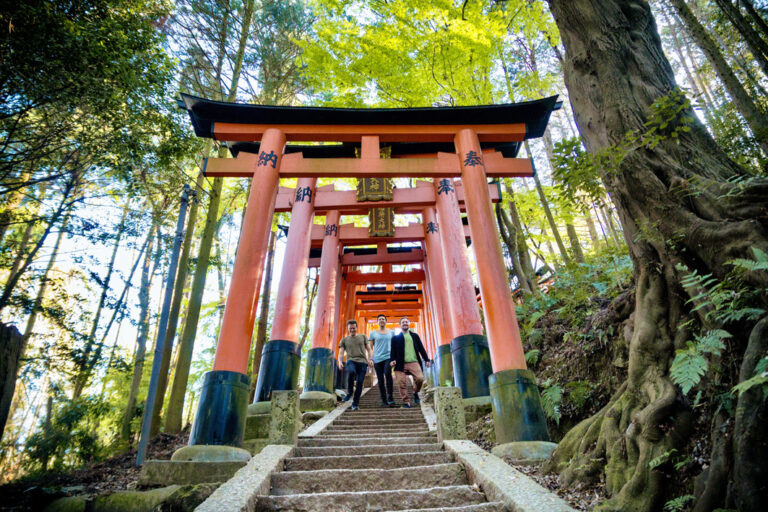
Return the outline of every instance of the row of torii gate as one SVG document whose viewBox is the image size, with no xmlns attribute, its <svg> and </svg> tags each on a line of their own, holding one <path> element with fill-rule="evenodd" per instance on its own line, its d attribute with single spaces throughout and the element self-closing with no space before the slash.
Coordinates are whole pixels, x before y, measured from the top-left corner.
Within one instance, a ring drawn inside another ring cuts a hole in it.
<svg viewBox="0 0 768 512">
<path fill-rule="evenodd" d="M 217 102 L 183 94 L 182 100 L 198 136 L 225 141 L 236 158 L 206 160 L 205 174 L 210 177 L 246 177 L 252 180 L 212 370 L 206 373 L 189 445 L 241 445 L 243 437 L 250 381 L 247 368 L 270 229 L 274 212 L 290 212 L 290 221 L 270 338 L 263 348 L 254 401 L 268 401 L 273 390 L 297 389 L 300 360 L 297 343 L 308 267 L 319 267 L 312 345 L 307 355 L 304 391 L 333 393 L 338 344 L 348 319 L 357 319 L 364 327 L 381 312 L 395 322 L 402 316 L 412 316 L 426 338 L 427 349 L 435 364 L 428 375 L 434 385 L 458 385 L 464 398 L 490 396 L 498 442 L 549 440 L 534 374 L 527 367 L 492 206 L 501 197 L 498 185 L 488 179 L 532 176 L 532 161 L 515 157 L 523 140 L 542 136 L 552 111 L 560 106 L 555 97 L 522 103 L 489 106 L 400 109 L 349 109 L 270 106 Z M 315 186 L 319 177 L 358 178 L 357 192 Z M 473 248 L 482 304 L 482 319 L 466 250 L 467 239 Z M 395 228 L 393 214 L 420 214 L 424 222 Z M 427 179 L 409 188 L 387 188 L 387 180 L 399 177 Z M 340 223 L 343 215 L 368 215 L 372 221 L 369 228 Z M 298 178 L 296 189 L 279 187 L 279 178 Z M 359 267 L 381 267 L 381 272 L 362 272 Z M 325 225 L 313 224 L 314 216 L 325 216 Z M 406 265 L 410 270 L 395 272 L 392 267 Z M 411 247 L 387 246 L 412 241 Z M 466 211 L 467 226 L 462 223 L 461 211 Z"/>
</svg>

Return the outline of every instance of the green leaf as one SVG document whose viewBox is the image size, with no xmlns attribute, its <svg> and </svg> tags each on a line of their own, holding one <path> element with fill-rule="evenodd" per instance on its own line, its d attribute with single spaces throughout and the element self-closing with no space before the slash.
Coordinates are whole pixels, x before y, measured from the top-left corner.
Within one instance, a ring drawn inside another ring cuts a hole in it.
<svg viewBox="0 0 768 512">
<path fill-rule="evenodd" d="M 670 374 L 672 381 L 680 387 L 685 395 L 696 385 L 700 382 L 701 378 L 706 372 L 708 368 L 708 361 L 696 348 L 696 346 L 689 342 L 687 349 L 677 351 L 670 369 Z"/>
</svg>

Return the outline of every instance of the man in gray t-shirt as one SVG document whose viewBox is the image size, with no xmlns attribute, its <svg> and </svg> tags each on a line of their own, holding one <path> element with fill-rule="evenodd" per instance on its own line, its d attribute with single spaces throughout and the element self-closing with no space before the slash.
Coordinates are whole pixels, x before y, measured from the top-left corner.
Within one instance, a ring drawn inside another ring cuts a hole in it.
<svg viewBox="0 0 768 512">
<path fill-rule="evenodd" d="M 376 372 L 381 399 L 381 406 L 385 407 L 389 406 L 394 408 L 392 370 L 390 366 L 390 356 L 391 340 L 394 332 L 386 328 L 387 319 L 385 315 L 381 314 L 376 318 L 380 328 L 370 333 L 369 339 L 373 344 L 373 354 L 372 361 L 368 364 L 372 365 Z"/>
</svg>

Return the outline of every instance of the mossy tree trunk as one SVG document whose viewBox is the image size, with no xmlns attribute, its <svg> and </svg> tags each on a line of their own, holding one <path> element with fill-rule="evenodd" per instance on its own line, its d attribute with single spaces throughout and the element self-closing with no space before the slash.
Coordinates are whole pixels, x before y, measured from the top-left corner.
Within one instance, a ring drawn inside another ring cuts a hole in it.
<svg viewBox="0 0 768 512">
<path fill-rule="evenodd" d="M 678 143 L 669 138 L 652 148 L 641 148 L 629 153 L 616 170 L 603 170 L 601 177 L 617 209 L 634 267 L 636 287 L 634 327 L 629 340 L 628 378 L 604 408 L 572 429 L 565 437 L 544 469 L 559 472 L 564 483 L 605 479 L 611 498 L 599 508 L 603 510 L 659 511 L 664 497 L 664 473 L 650 469 L 650 461 L 683 444 L 689 432 L 689 411 L 682 396 L 670 380 L 669 369 L 676 348 L 682 348 L 691 337 L 686 321 L 696 318 L 680 281 L 683 276 L 678 264 L 722 280 L 732 268 L 728 262 L 735 258 L 752 258 L 752 247 L 768 252 L 768 180 L 753 177 L 739 191 L 732 178 L 750 174 L 730 160 L 689 110 L 691 130 L 680 134 Z M 594 153 L 619 144 L 628 132 L 646 129 L 644 125 L 654 102 L 676 89 L 672 68 L 664 55 L 654 20 L 647 3 L 641 0 L 548 0 L 566 49 L 564 75 L 579 129 L 588 150 Z M 740 397 L 738 406 L 747 408 L 731 442 L 735 455 L 751 448 L 750 460 L 768 460 L 768 443 L 744 444 L 766 430 L 765 402 L 743 403 Z M 760 470 L 746 471 L 746 466 L 735 458 L 726 469 L 734 482 L 729 493 L 719 492 L 720 506 L 729 503 L 744 511 L 757 510 L 760 505 L 749 490 L 764 488 L 765 477 Z M 753 324 L 733 332 L 732 347 L 740 354 L 754 352 L 757 335 L 749 336 Z M 758 291 L 768 286 L 767 274 L 751 273 L 744 276 L 744 286 Z"/>
</svg>

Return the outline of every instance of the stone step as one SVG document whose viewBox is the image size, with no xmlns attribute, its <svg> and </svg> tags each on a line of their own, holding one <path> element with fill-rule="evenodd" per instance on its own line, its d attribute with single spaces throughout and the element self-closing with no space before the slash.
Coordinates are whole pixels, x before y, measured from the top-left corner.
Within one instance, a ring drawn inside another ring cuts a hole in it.
<svg viewBox="0 0 768 512">
<path fill-rule="evenodd" d="M 345 414 L 339 417 L 336 421 L 347 421 L 351 420 L 360 421 L 369 421 L 373 422 L 382 421 L 400 420 L 419 421 L 424 421 L 424 418 L 422 414 L 402 415 L 398 414 L 372 415 L 358 414 L 358 410 L 349 414 Z"/>
<path fill-rule="evenodd" d="M 298 446 L 303 447 L 314 447 L 349 446 L 372 445 L 399 445 L 422 444 L 436 441 L 436 435 L 427 436 L 391 438 L 383 437 L 367 437 L 351 438 L 329 439 L 321 438 L 299 439 Z M 392 450 L 398 450 L 395 446 Z"/>
<path fill-rule="evenodd" d="M 427 427 L 423 427 L 421 428 L 395 429 L 383 428 L 362 428 L 346 430 L 326 429 L 321 432 L 318 436 L 342 436 L 358 434 L 365 434 L 369 437 L 375 437 L 381 434 L 398 434 L 425 435 L 431 433 Z"/>
<path fill-rule="evenodd" d="M 485 496 L 468 485 L 403 490 L 356 492 L 334 492 L 311 494 L 296 494 L 280 496 L 258 496 L 254 510 L 278 510 L 282 512 L 313 512 L 317 511 L 352 512 L 364 510 L 368 512 L 381 512 L 385 511 L 456 507 L 482 503 L 486 502 Z"/>
<path fill-rule="evenodd" d="M 388 431 L 368 432 L 359 432 L 355 431 L 351 432 L 332 432 L 326 433 L 324 432 L 314 437 L 325 439 L 355 438 L 372 437 L 392 438 L 395 437 L 417 437 L 430 435 L 429 429 L 423 428 L 425 429 L 401 432 Z"/>
<path fill-rule="evenodd" d="M 345 419 L 339 419 L 333 422 L 333 426 L 350 426 L 373 425 L 380 424 L 385 420 L 387 425 L 421 425 L 425 424 L 425 420 L 423 418 L 419 419 L 398 419 L 400 418 L 381 420 L 373 419 L 369 420 L 363 419 Z"/>
<path fill-rule="evenodd" d="M 347 419 L 351 418 L 366 419 L 376 419 L 383 418 L 392 419 L 396 418 L 407 419 L 423 419 L 423 413 L 419 410 L 413 411 L 409 409 L 394 409 L 388 410 L 366 411 L 361 409 L 359 410 L 346 412 L 338 419 Z"/>
<path fill-rule="evenodd" d="M 503 502 L 487 502 L 489 503 L 484 503 L 452 507 L 428 508 L 412 509 L 400 511 L 398 512 L 508 512 Z"/>
<path fill-rule="evenodd" d="M 395 424 L 391 425 L 386 419 L 382 419 L 377 421 L 372 422 L 367 428 L 397 428 L 404 429 L 411 428 L 418 425 L 418 423 Z M 340 425 L 337 423 L 331 423 L 327 428 L 333 428 L 341 430 L 347 430 L 351 429 L 360 428 L 360 425 Z M 422 421 L 421 424 L 426 425 L 426 421 Z"/>
<path fill-rule="evenodd" d="M 295 449 L 295 456 L 300 457 L 337 456 L 352 456 L 382 454 L 390 454 L 400 452 L 406 452 L 410 453 L 419 452 L 427 452 L 438 451 L 442 449 L 442 444 L 431 442 L 426 443 L 412 444 L 405 446 L 394 447 L 390 444 L 371 445 L 359 446 L 312 446 L 302 447 L 300 446 Z"/>
<path fill-rule="evenodd" d="M 329 430 L 342 432 L 347 431 L 356 431 L 361 429 L 374 430 L 400 431 L 411 430 L 415 428 L 426 428 L 426 423 L 420 426 L 418 425 L 390 425 L 382 422 L 366 427 L 330 424 L 324 431 L 324 432 Z"/>
<path fill-rule="evenodd" d="M 354 455 L 307 457 L 294 457 L 285 459 L 285 471 L 309 471 L 323 469 L 360 469 L 364 468 L 385 469 L 422 466 L 454 462 L 453 454 L 443 451 L 433 451 L 431 452 L 415 452 L 388 454 Z"/>
<path fill-rule="evenodd" d="M 286 471 L 272 474 L 270 495 L 281 495 L 332 492 L 357 492 L 387 490 L 432 488 L 438 486 L 452 486 L 466 484 L 467 480 L 462 464 L 450 463 L 419 467 L 417 471 L 410 468 L 380 469 L 329 469 L 309 471 Z"/>
</svg>

